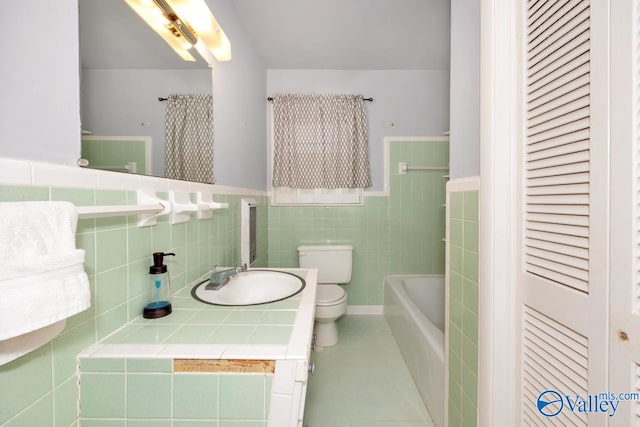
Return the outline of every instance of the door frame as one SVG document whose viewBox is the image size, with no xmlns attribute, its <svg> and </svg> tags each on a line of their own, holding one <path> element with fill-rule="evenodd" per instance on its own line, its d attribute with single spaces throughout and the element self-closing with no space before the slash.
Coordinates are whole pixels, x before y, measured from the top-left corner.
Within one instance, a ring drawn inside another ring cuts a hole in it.
<svg viewBox="0 0 640 427">
<path fill-rule="evenodd" d="M 520 418 L 518 349 L 519 317 L 516 279 L 519 265 L 518 228 L 517 214 L 520 201 L 518 184 L 519 164 L 519 145 L 513 142 L 521 140 L 520 93 L 520 46 L 518 24 L 521 11 L 519 3 L 511 0 L 481 0 L 481 76 L 480 171 L 479 326 L 479 409 L 479 426 L 517 425 Z M 609 217 L 610 224 L 616 224 L 619 211 L 615 206 Z M 604 184 L 613 192 L 616 175 Z M 615 173 L 617 169 L 611 168 L 609 172 Z"/>
<path fill-rule="evenodd" d="M 519 46 L 517 27 L 519 8 L 514 0 L 481 0 L 481 52 L 480 189 L 479 306 L 479 367 L 479 385 L 478 420 L 480 426 L 517 425 L 520 413 L 517 384 L 517 333 L 516 276 L 518 263 L 517 254 L 517 218 L 519 157 L 517 140 L 520 136 L 519 98 L 512 96 L 519 93 L 518 83 L 520 79 L 518 66 Z"/>
<path fill-rule="evenodd" d="M 611 20 L 617 24 L 611 27 L 611 141 L 610 162 L 617 167 L 611 167 L 611 208 L 610 243 L 611 247 L 609 344 L 610 359 L 609 372 L 609 388 L 616 392 L 633 391 L 635 376 L 630 371 L 639 348 L 637 337 L 638 319 L 632 320 L 634 298 L 628 287 L 636 283 L 637 236 L 635 232 L 638 201 L 636 192 L 638 172 L 635 168 L 638 161 L 638 130 L 636 126 L 638 83 L 638 25 L 640 1 L 611 1 Z M 635 415 L 636 404 L 624 404 L 610 425 L 631 425 Z M 629 332 L 629 338 L 625 341 L 618 335 L 622 331 Z"/>
</svg>

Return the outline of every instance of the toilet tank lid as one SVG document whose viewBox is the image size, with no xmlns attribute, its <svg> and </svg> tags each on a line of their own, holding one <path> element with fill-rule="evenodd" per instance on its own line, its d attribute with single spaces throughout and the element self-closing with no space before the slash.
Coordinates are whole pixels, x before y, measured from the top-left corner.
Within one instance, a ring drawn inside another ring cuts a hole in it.
<svg viewBox="0 0 640 427">
<path fill-rule="evenodd" d="M 329 251 L 344 250 L 353 251 L 353 247 L 350 245 L 301 245 L 297 247 L 297 251 L 321 251 L 325 250 Z"/>
</svg>

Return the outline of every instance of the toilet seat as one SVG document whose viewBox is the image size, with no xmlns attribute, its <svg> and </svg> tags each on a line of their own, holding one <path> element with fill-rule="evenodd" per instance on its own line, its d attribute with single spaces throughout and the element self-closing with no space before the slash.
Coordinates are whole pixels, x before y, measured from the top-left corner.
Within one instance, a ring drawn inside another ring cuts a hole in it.
<svg viewBox="0 0 640 427">
<path fill-rule="evenodd" d="M 346 293 L 343 288 L 337 285 L 327 285 L 319 284 L 317 288 L 317 294 L 316 305 L 320 306 L 335 305 L 340 303 L 346 299 Z"/>
</svg>

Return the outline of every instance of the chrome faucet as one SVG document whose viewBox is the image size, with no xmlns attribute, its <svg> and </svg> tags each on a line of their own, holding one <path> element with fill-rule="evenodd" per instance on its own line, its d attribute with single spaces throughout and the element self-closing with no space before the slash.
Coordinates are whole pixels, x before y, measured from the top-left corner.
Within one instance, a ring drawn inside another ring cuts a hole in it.
<svg viewBox="0 0 640 427">
<path fill-rule="evenodd" d="M 246 262 L 243 266 L 239 267 L 226 269 L 222 270 L 218 270 L 218 266 L 214 266 L 212 272 L 209 282 L 205 287 L 205 289 L 210 290 L 219 290 L 224 286 L 235 276 L 239 273 L 247 271 L 248 268 Z"/>
</svg>

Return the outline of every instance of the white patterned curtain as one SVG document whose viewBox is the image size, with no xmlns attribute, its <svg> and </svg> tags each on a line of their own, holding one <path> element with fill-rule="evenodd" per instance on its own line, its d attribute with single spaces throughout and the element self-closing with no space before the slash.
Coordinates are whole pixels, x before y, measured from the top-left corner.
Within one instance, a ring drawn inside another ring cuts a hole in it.
<svg viewBox="0 0 640 427">
<path fill-rule="evenodd" d="M 368 153 L 368 132 L 363 97 L 359 95 L 326 95 L 278 94 L 273 96 L 274 141 L 273 170 L 273 186 L 307 189 L 316 188 L 363 188 L 371 186 Z"/>
<path fill-rule="evenodd" d="M 165 123 L 165 177 L 175 179 L 207 183 L 214 183 L 213 168 L 213 112 L 212 95 L 196 94 L 194 95 L 170 95 L 167 101 Z"/>
</svg>

